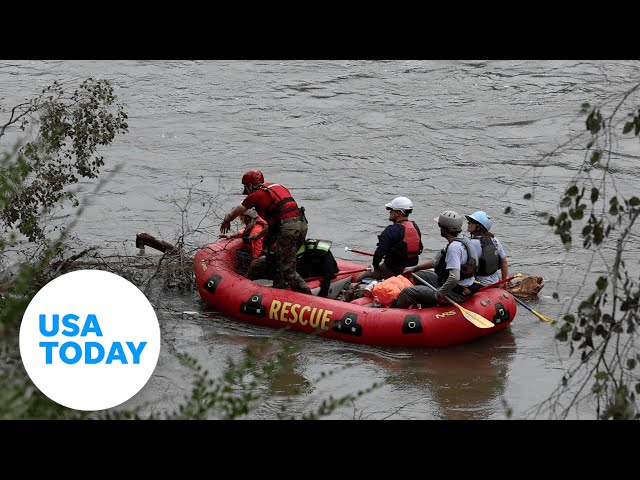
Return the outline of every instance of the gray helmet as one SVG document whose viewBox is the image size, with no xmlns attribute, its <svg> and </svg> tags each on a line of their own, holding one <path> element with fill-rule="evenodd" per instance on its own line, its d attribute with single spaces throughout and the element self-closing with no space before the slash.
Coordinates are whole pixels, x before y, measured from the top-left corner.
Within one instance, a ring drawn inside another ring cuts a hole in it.
<svg viewBox="0 0 640 480">
<path fill-rule="evenodd" d="M 454 211 L 445 211 L 438 217 L 434 219 L 440 226 L 445 228 L 452 233 L 457 233 L 461 232 L 464 218 L 463 216 Z"/>
</svg>

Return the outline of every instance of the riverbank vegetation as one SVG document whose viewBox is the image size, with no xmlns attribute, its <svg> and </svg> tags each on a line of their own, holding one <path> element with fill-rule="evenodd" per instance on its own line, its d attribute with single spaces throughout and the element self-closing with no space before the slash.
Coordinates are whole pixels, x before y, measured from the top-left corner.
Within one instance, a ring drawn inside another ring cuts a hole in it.
<svg viewBox="0 0 640 480">
<path fill-rule="evenodd" d="M 83 204 L 73 187 L 82 179 L 95 181 L 94 195 L 118 173 L 118 166 L 111 166 L 108 176 L 100 173 L 107 164 L 103 152 L 117 136 L 128 133 L 127 113 L 116 97 L 113 86 L 107 81 L 88 79 L 71 92 L 56 82 L 31 99 L 11 107 L 0 106 L 6 119 L 0 118 L 0 140 L 10 136 L 12 145 L 6 148 L 4 140 L 0 152 L 0 296 L 0 419 L 232 419 L 245 417 L 257 402 L 269 395 L 269 386 L 276 378 L 294 368 L 296 345 L 292 342 L 282 342 L 267 355 L 257 353 L 255 348 L 245 348 L 238 360 L 230 358 L 222 376 L 214 378 L 194 359 L 183 353 L 175 353 L 192 374 L 192 389 L 175 409 L 162 411 L 144 405 L 128 409 L 116 408 L 98 412 L 82 412 L 66 408 L 50 400 L 33 385 L 20 359 L 18 337 L 23 313 L 38 290 L 53 278 L 78 268 L 99 268 L 121 275 L 149 294 L 151 284 L 160 279 L 160 288 L 194 289 L 194 284 L 188 252 L 174 252 L 151 268 L 137 257 L 115 256 L 104 257 L 98 246 L 78 246 L 72 230 L 83 211 Z M 358 393 L 325 400 L 318 408 L 302 414 L 287 412 L 285 407 L 278 412 L 278 418 L 320 418 L 367 392 Z"/>
<path fill-rule="evenodd" d="M 138 258 L 103 258 L 97 246 L 81 246 L 71 254 L 73 226 L 82 212 L 82 201 L 72 187 L 82 179 L 95 181 L 95 193 L 119 171 L 115 165 L 106 176 L 100 171 L 108 162 L 102 155 L 117 136 L 128 133 L 127 114 L 109 82 L 88 79 L 72 92 L 56 83 L 22 104 L 1 108 L 0 126 L 0 240 L 0 419 L 127 418 L 187 419 L 244 418 L 259 400 L 269 394 L 268 385 L 279 375 L 294 368 L 296 345 L 290 342 L 266 355 L 247 348 L 240 359 L 230 359 L 222 377 L 213 379 L 192 357 L 177 353 L 193 373 L 192 389 L 175 411 L 149 413 L 144 407 L 88 413 L 71 410 L 52 402 L 33 385 L 21 363 L 18 345 L 19 324 L 30 300 L 41 287 L 55 277 L 76 268 L 104 268 L 125 277 L 150 296 L 152 283 L 161 288 L 190 290 L 194 288 L 190 261 L 193 245 L 188 244 L 199 227 L 183 224 L 183 231 L 175 243 L 178 251 L 167 251 L 151 269 Z M 639 83 L 611 102 L 596 106 L 584 103 L 585 129 L 541 160 L 583 152 L 583 162 L 559 199 L 556 211 L 537 212 L 568 250 L 578 248 L 590 251 L 592 262 L 585 267 L 595 280 L 569 302 L 555 333 L 557 340 L 567 345 L 574 361 L 563 374 L 555 392 L 533 412 L 535 418 L 568 418 L 579 403 L 593 404 L 593 419 L 639 419 L 638 396 L 640 392 L 638 339 L 640 282 L 637 254 L 640 198 L 617 187 L 616 173 L 640 161 L 640 112 Z M 299 416 L 281 410 L 278 418 L 320 418 L 379 386 L 374 384 L 370 389 L 323 402 L 318 409 Z M 214 205 L 214 199 L 200 199 L 201 192 L 190 186 L 186 201 L 173 200 L 184 214 L 192 204 Z M 526 194 L 525 199 L 535 199 L 535 191 Z"/>
</svg>

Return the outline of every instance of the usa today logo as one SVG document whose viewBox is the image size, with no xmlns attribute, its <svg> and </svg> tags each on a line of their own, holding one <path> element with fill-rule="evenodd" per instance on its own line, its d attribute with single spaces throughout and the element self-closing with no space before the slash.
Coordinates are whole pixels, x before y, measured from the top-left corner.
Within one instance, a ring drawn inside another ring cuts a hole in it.
<svg viewBox="0 0 640 480">
<path fill-rule="evenodd" d="M 46 284 L 34 297 L 28 306 L 22 320 L 19 340 L 22 362 L 33 383 L 50 399 L 66 407 L 86 411 L 102 410 L 117 406 L 130 399 L 145 385 L 155 369 L 160 351 L 160 331 L 155 311 L 146 297 L 136 286 L 120 276 L 101 270 L 80 270 L 63 275 Z"/>
</svg>

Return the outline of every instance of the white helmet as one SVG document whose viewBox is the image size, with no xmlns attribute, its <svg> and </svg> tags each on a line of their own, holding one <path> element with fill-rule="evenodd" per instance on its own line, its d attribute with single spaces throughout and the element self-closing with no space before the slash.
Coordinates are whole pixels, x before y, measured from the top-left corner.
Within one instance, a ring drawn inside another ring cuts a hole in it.
<svg viewBox="0 0 640 480">
<path fill-rule="evenodd" d="M 397 210 L 401 211 L 405 214 L 410 214 L 413 208 L 413 204 L 409 198 L 405 197 L 396 197 L 389 203 L 385 206 L 387 210 Z"/>
<path fill-rule="evenodd" d="M 461 232 L 463 223 L 463 216 L 454 211 L 445 211 L 438 217 L 434 219 L 440 226 L 445 228 L 452 233 L 457 233 Z"/>
</svg>

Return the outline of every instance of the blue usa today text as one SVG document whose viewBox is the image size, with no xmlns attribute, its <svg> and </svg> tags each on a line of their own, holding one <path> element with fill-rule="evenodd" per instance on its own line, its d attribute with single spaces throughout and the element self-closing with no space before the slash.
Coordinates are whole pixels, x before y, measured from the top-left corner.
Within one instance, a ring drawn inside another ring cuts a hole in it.
<svg viewBox="0 0 640 480">
<path fill-rule="evenodd" d="M 55 341 L 40 341 L 39 346 L 45 349 L 45 358 L 46 364 L 54 364 L 54 358 L 59 358 L 64 364 L 75 364 L 79 362 L 86 364 L 97 364 L 103 362 L 109 364 L 116 362 L 123 364 L 139 364 L 141 355 L 147 343 L 143 341 L 136 344 L 131 341 L 122 342 L 118 341 L 111 342 L 110 345 L 95 341 L 86 341 L 79 343 L 75 341 L 69 341 L 62 343 Z M 74 314 L 66 314 L 60 319 L 60 314 L 53 314 L 51 318 L 51 324 L 47 326 L 47 314 L 39 314 L 39 329 L 41 334 L 46 337 L 53 337 L 59 333 L 67 337 L 86 337 L 90 335 L 97 337 L 104 337 L 96 315 L 89 313 L 81 327 L 77 322 L 82 318 Z"/>
</svg>

